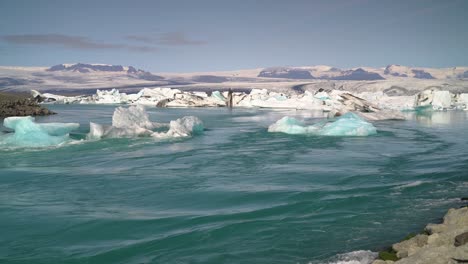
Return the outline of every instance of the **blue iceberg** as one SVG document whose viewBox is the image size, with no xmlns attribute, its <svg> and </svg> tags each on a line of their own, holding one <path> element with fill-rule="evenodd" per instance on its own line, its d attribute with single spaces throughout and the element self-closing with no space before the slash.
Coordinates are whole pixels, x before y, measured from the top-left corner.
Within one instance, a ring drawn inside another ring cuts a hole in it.
<svg viewBox="0 0 468 264">
<path fill-rule="evenodd" d="M 366 136 L 376 134 L 377 132 L 376 128 L 370 123 L 366 121 L 354 113 L 349 112 L 331 122 L 322 122 L 308 126 L 296 119 L 291 117 L 284 117 L 273 124 L 268 129 L 269 132 L 279 132 L 289 134 L 304 134 L 309 135 L 332 136 Z"/>
<path fill-rule="evenodd" d="M 4 119 L 4 126 L 13 130 L 15 132 L 0 136 L 0 144 L 8 146 L 31 147 L 40 147 L 55 146 L 63 143 L 69 140 L 69 133 L 79 127 L 79 123 L 35 123 L 35 119 L 30 116 L 25 117 L 9 117 Z"/>
</svg>

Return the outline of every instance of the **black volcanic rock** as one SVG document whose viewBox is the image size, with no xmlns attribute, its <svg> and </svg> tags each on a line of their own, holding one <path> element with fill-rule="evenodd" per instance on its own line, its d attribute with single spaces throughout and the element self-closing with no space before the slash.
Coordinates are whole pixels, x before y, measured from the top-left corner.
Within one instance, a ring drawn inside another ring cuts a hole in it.
<svg viewBox="0 0 468 264">
<path fill-rule="evenodd" d="M 259 73 L 258 77 L 271 78 L 278 78 L 297 79 L 317 79 L 311 75 L 309 71 L 305 70 L 292 68 L 279 67 L 277 68 L 267 68 L 263 70 Z"/>
<path fill-rule="evenodd" d="M 341 76 L 336 76 L 329 79 L 333 80 L 382 80 L 386 79 L 384 78 L 377 73 L 368 72 L 361 68 L 359 68 L 355 70 L 344 71 Z"/>
<path fill-rule="evenodd" d="M 0 117 L 5 118 L 3 117 L 18 116 L 33 116 L 50 115 L 55 113 L 39 105 L 31 98 L 27 96 L 15 94 L 0 93 Z"/>
<path fill-rule="evenodd" d="M 412 71 L 414 74 L 414 78 L 423 79 L 435 79 L 431 74 L 422 70 L 417 70 L 413 69 Z"/>
</svg>

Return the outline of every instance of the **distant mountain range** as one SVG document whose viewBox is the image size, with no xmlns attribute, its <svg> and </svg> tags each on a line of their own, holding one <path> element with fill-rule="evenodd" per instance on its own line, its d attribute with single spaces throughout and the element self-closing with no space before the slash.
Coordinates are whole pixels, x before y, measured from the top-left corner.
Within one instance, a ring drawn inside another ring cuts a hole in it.
<svg viewBox="0 0 468 264">
<path fill-rule="evenodd" d="M 263 78 L 276 78 L 300 80 L 320 79 L 327 80 L 382 80 L 396 77 L 405 78 L 428 79 L 454 79 L 467 78 L 468 74 L 468 67 L 458 67 L 442 69 L 432 68 L 415 68 L 398 65 L 389 65 L 383 69 L 381 68 L 359 68 L 342 70 L 338 68 L 326 66 L 294 67 L 273 67 L 262 69 L 256 77 Z M 153 81 L 158 81 L 164 79 L 164 77 L 130 66 L 125 67 L 120 65 L 92 64 L 77 63 L 75 64 L 58 64 L 45 70 L 51 72 L 100 73 L 125 73 L 132 77 L 139 79 Z M 197 75 L 191 79 L 196 82 L 226 82 L 230 80 L 224 76 L 215 75 Z M 435 73 L 436 77 L 430 72 Z"/>
<path fill-rule="evenodd" d="M 75 63 L 77 64 L 59 64 L 46 69 L 46 71 L 51 72 L 74 72 L 83 73 L 104 72 L 121 73 L 125 73 L 134 78 L 139 79 L 151 81 L 158 81 L 164 79 L 162 76 L 154 75 L 149 72 L 138 69 L 132 66 L 125 67 L 120 65 L 95 64 Z"/>
<path fill-rule="evenodd" d="M 51 91 L 79 91 L 85 89 L 104 89 L 108 88 L 133 89 L 144 87 L 169 86 L 181 89 L 210 89 L 231 87 L 241 89 L 271 87 L 291 87 L 309 83 L 334 82 L 333 86 L 340 87 L 342 82 L 360 81 L 365 82 L 395 82 L 414 83 L 419 80 L 428 81 L 455 82 L 468 83 L 468 67 L 438 68 L 430 68 L 412 67 L 397 65 L 389 65 L 384 68 L 363 67 L 347 69 L 341 69 L 329 66 L 278 67 L 216 72 L 182 73 L 160 73 L 156 74 L 131 66 L 100 64 L 74 63 L 76 64 L 60 64 L 49 67 L 16 67 L 0 66 L 0 90 L 27 91 L 31 89 Z"/>
<path fill-rule="evenodd" d="M 398 65 L 389 65 L 383 69 L 384 68 L 359 68 L 344 70 L 339 69 L 334 67 L 324 66 L 296 67 L 280 67 L 263 69 L 258 75 L 258 77 L 269 78 L 303 79 L 345 80 L 377 80 L 392 79 L 396 77 L 403 78 L 430 79 L 463 79 L 468 77 L 468 67 L 458 67 L 441 69 L 433 68 L 414 68 Z"/>
</svg>

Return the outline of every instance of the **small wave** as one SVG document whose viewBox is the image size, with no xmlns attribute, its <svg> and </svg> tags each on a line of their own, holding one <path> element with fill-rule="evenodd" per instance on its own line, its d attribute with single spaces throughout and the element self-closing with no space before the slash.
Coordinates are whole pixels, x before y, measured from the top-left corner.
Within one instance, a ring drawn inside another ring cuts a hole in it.
<svg viewBox="0 0 468 264">
<path fill-rule="evenodd" d="M 418 181 L 414 181 L 406 184 L 399 185 L 394 187 L 394 189 L 403 189 L 407 188 L 414 187 L 421 185 L 425 183 L 427 183 L 427 181 L 426 181 L 416 180 Z"/>
<path fill-rule="evenodd" d="M 366 250 L 357 250 L 359 251 L 347 252 L 349 253 L 340 254 L 335 257 L 331 260 L 327 262 L 324 263 L 329 264 L 370 264 L 377 258 L 378 254 L 378 253 Z M 308 264 L 312 264 L 314 263 L 310 263 Z"/>
</svg>

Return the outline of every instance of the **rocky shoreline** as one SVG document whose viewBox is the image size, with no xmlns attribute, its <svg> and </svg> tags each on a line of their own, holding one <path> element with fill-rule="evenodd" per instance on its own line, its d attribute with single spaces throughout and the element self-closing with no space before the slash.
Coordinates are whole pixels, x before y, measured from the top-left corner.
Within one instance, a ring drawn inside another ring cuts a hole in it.
<svg viewBox="0 0 468 264">
<path fill-rule="evenodd" d="M 28 96 L 20 94 L 4 93 L 0 93 L 0 118 L 15 116 L 39 116 L 55 114 L 55 113 L 40 105 L 32 98 Z"/>
<path fill-rule="evenodd" d="M 449 264 L 468 263 L 468 206 L 457 209 L 449 209 L 445 216 L 441 224 L 428 224 L 422 233 L 417 235 L 411 236 L 407 239 L 392 245 L 391 249 L 379 253 L 379 259 L 375 260 L 372 264 Z"/>
</svg>

